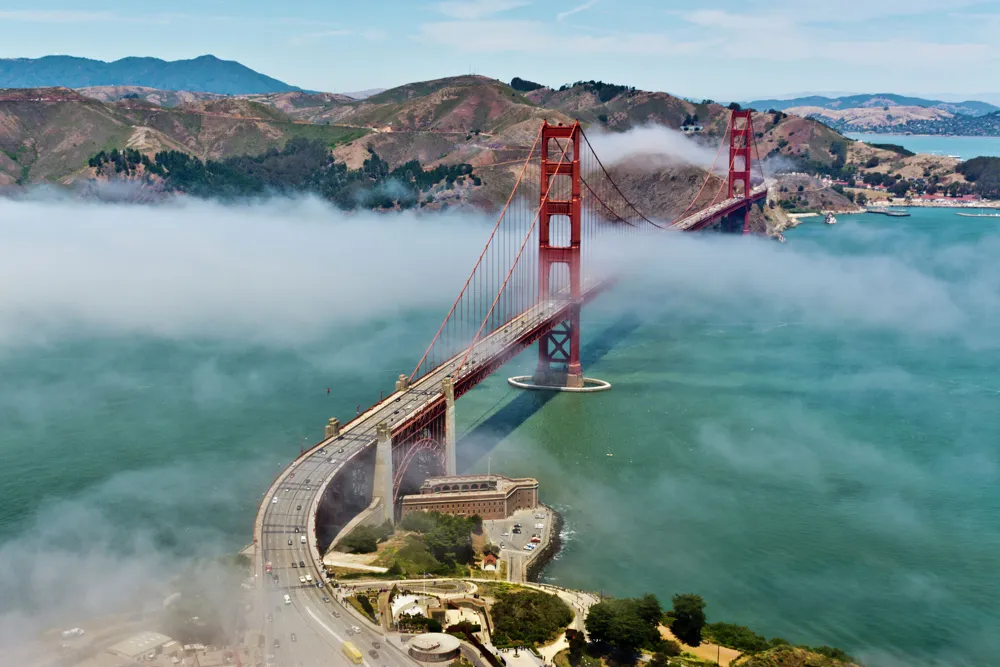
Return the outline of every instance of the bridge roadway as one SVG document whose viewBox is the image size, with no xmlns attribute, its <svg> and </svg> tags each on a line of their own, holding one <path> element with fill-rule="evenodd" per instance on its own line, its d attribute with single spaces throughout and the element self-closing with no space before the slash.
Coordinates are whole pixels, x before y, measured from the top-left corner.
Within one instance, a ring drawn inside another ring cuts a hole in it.
<svg viewBox="0 0 1000 667">
<path fill-rule="evenodd" d="M 265 638 L 264 650 L 257 649 L 257 632 L 251 632 L 247 641 L 258 656 L 275 655 L 274 667 L 314 667 L 349 664 L 341 649 L 344 640 L 353 642 L 365 655 L 365 667 L 400 667 L 414 664 L 394 647 L 385 642 L 380 632 L 338 601 L 336 590 L 327 585 L 316 543 L 316 515 L 326 487 L 349 460 L 376 442 L 376 426 L 385 420 L 395 432 L 443 398 L 441 383 L 460 363 L 464 350 L 412 385 L 406 391 L 395 392 L 344 426 L 339 437 L 325 439 L 299 457 L 277 477 L 262 499 L 254 524 L 256 598 L 254 612 Z M 568 315 L 569 302 L 562 299 L 551 299 L 528 310 L 476 344 L 462 372 L 455 379 L 456 396 L 500 366 Z M 583 290 L 583 302 L 591 300 L 609 284 L 597 281 Z M 368 654 L 376 640 L 382 644 L 377 660 Z M 269 561 L 278 579 L 276 583 L 264 571 Z M 303 586 L 298 578 L 308 572 L 314 583 Z M 361 629 L 360 634 L 349 635 L 352 625 Z M 292 603 L 284 604 L 283 595 L 288 594 Z M 303 562 L 306 568 L 291 566 Z"/>
<path fill-rule="evenodd" d="M 741 207 L 746 202 L 746 198 L 739 197 L 728 199 L 698 212 L 673 224 L 670 228 L 681 231 L 692 231 L 700 228 L 713 219 L 723 216 Z M 768 189 L 777 182 L 773 179 L 766 179 L 763 183 L 751 189 L 749 200 L 756 201 L 766 196 Z"/>
</svg>

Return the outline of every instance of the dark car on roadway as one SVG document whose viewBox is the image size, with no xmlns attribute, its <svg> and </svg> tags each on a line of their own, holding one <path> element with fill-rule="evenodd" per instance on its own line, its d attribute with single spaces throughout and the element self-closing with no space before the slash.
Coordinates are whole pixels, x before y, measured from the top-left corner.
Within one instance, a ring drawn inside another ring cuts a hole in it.
<svg viewBox="0 0 1000 667">
<path fill-rule="evenodd" d="M 300 560 L 299 562 L 299 566 L 300 568 L 304 568 L 305 566 L 304 561 Z"/>
</svg>

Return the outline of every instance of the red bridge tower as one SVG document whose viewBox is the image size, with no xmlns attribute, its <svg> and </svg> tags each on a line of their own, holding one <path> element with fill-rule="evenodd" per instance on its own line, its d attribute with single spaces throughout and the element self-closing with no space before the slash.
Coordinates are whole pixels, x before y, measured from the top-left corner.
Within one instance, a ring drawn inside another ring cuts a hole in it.
<svg viewBox="0 0 1000 667">
<path fill-rule="evenodd" d="M 577 122 L 570 126 L 543 124 L 541 137 L 539 233 L 539 301 L 568 298 L 570 306 L 567 318 L 539 339 L 539 359 L 534 381 L 537 385 L 579 388 L 585 386 L 580 361 L 580 313 L 582 301 L 581 272 L 581 178 L 580 163 L 581 125 Z M 561 265 L 567 265 L 569 277 L 568 293 L 563 291 L 561 286 L 552 293 L 552 269 Z M 553 239 L 552 224 L 554 218 L 558 220 L 568 218 L 569 229 L 568 245 L 553 245 L 554 242 L 566 242 L 564 232 Z M 565 140 L 562 145 L 550 146 L 551 140 Z M 564 179 L 553 178 L 569 176 L 568 189 Z M 567 195 L 569 199 L 556 199 Z"/>
<path fill-rule="evenodd" d="M 752 109 L 732 111 L 730 122 L 730 137 L 728 191 L 728 198 L 747 198 L 751 189 L 751 144 L 753 140 Z M 750 233 L 750 217 L 751 205 L 748 201 L 746 206 L 722 221 L 723 231 Z"/>
</svg>

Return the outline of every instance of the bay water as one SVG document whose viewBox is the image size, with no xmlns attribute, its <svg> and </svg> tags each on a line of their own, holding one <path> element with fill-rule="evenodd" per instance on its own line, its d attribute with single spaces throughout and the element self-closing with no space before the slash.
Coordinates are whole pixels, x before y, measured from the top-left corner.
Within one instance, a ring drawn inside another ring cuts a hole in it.
<svg viewBox="0 0 1000 667">
<path fill-rule="evenodd" d="M 963 160 L 967 160 L 980 156 L 1000 156 L 1000 137 L 941 136 L 937 135 L 906 135 L 890 134 L 846 133 L 849 138 L 870 143 L 884 143 L 900 145 L 915 153 L 921 153 L 945 156 L 957 156 Z"/>
<path fill-rule="evenodd" d="M 963 219 L 944 209 L 914 209 L 912 218 L 842 217 L 835 227 L 809 221 L 787 234 L 788 243 L 700 236 L 634 247 L 620 286 L 584 311 L 583 358 L 586 374 L 612 382 L 612 391 L 591 395 L 520 393 L 505 378 L 532 371 L 533 348 L 458 401 L 460 469 L 539 478 L 542 500 L 561 509 L 566 520 L 564 549 L 543 574 L 547 581 L 617 596 L 695 592 L 705 597 L 709 619 L 741 623 L 796 643 L 837 645 L 873 665 L 985 665 L 1000 651 L 1000 579 L 994 575 L 1000 562 L 1000 268 L 1000 225 L 992 219 Z M 316 441 L 328 417 L 348 419 L 415 364 L 450 303 L 442 299 L 340 322 L 310 337 L 220 335 L 214 328 L 93 327 L 41 337 L 7 337 L 0 361 L 0 639 L 55 623 L 70 623 L 125 601 L 139 582 L 164 576 L 194 556 L 232 552 L 249 542 L 254 512 L 265 488 L 304 443 Z M 356 289 L 355 283 L 331 281 L 330 291 Z M 60 595 L 71 574 L 76 596 Z"/>
</svg>

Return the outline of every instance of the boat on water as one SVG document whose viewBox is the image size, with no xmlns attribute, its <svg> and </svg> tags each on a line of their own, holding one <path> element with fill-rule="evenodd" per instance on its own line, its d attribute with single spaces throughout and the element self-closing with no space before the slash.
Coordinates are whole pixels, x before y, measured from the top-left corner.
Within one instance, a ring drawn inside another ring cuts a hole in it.
<svg viewBox="0 0 1000 667">
<path fill-rule="evenodd" d="M 835 216 L 831 213 L 826 213 L 824 220 L 824 224 L 831 225 L 836 224 L 837 220 Z"/>
</svg>

